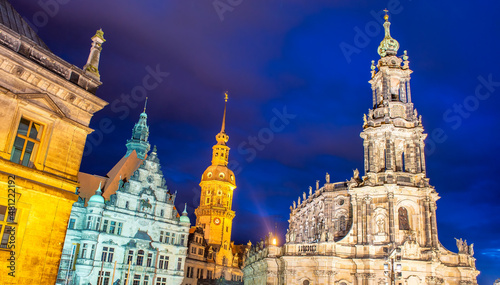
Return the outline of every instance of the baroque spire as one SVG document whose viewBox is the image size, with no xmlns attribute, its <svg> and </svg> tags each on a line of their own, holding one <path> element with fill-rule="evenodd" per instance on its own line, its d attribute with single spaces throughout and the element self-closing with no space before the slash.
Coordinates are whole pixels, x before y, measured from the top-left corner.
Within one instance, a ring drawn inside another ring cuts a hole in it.
<svg viewBox="0 0 500 285">
<path fill-rule="evenodd" d="M 126 156 L 130 155 L 134 149 L 135 151 L 136 149 L 137 157 L 141 159 L 145 159 L 147 154 L 150 149 L 150 145 L 148 140 L 149 134 L 149 127 L 147 124 L 147 116 L 146 111 L 147 97 L 144 108 L 144 110 L 140 115 L 139 121 L 135 125 L 132 132 L 132 138 L 128 140 L 126 144 L 127 150 Z"/>
<path fill-rule="evenodd" d="M 388 21 L 389 17 L 388 12 L 390 12 L 386 9 L 383 11 L 387 14 L 384 17 L 385 21 L 384 25 L 385 35 L 384 39 L 381 42 L 378 49 L 378 54 L 382 57 L 394 55 L 396 55 L 399 48 L 399 44 L 397 40 L 393 39 L 390 34 L 390 27 L 391 23 Z"/>
</svg>

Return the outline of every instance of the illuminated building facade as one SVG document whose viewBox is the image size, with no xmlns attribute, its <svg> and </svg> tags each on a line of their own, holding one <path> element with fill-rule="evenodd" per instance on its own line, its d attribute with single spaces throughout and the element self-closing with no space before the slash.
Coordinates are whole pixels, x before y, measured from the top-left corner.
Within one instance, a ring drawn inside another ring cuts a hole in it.
<svg viewBox="0 0 500 285">
<path fill-rule="evenodd" d="M 386 14 L 384 24 L 385 36 L 378 49 L 380 58 L 376 66 L 372 61 L 372 76 L 371 81 L 373 106 L 365 116 L 361 136 L 364 140 L 364 174 L 361 178 L 357 170 L 348 182 L 331 183 L 327 173 L 325 185 L 302 195 L 290 208 L 290 221 L 285 243 L 281 248 L 267 243 L 259 243 L 249 251 L 244 268 L 245 284 L 295 284 L 308 285 L 319 284 L 360 285 L 383 284 L 478 284 L 473 247 L 461 239 L 457 240 L 458 253 L 452 252 L 442 246 L 438 239 L 436 216 L 436 202 L 440 197 L 427 178 L 424 151 L 425 134 L 420 117 L 413 105 L 411 97 L 409 60 L 405 50 L 403 57 L 396 56 L 400 44 L 390 36 L 390 23 Z"/>
<path fill-rule="evenodd" d="M 103 285 L 120 284 L 162 285 L 181 284 L 184 274 L 184 267 L 190 223 L 185 209 L 180 217 L 174 205 L 176 194 L 167 189 L 155 146 L 147 157 L 150 146 L 148 141 L 149 129 L 147 122 L 147 115 L 144 110 L 133 130 L 132 138 L 126 142 L 127 150 L 125 155 L 105 177 L 80 173 L 79 180 L 81 186 L 79 190 L 80 199 L 74 204 L 71 214 L 58 276 L 58 284 L 76 284 L 80 285 L 95 284 Z"/>
<path fill-rule="evenodd" d="M 101 45 L 104 41 L 102 30 L 98 31 L 94 37 L 88 62 L 84 69 L 80 69 L 53 54 L 7 0 L 1 0 L 0 8 L 0 188 L 0 284 L 51 284 L 55 283 L 67 225 L 69 220 L 72 205 L 79 197 L 74 193 L 78 185 L 77 178 L 83 153 L 86 138 L 93 130 L 88 127 L 94 113 L 102 109 L 108 103 L 94 95 L 97 89 L 101 85 L 98 68 Z"/>
<path fill-rule="evenodd" d="M 231 240 L 232 223 L 235 213 L 232 209 L 233 192 L 236 187 L 235 175 L 228 167 L 229 148 L 227 144 L 229 138 L 225 131 L 226 106 L 225 106 L 221 130 L 216 136 L 217 144 L 213 146 L 212 163 L 203 173 L 200 184 L 201 189 L 200 206 L 194 211 L 197 217 L 196 224 L 190 231 L 185 277 L 183 284 L 196 284 L 202 282 L 208 282 L 202 284 L 210 284 L 210 280 L 222 278 L 231 281 L 242 281 L 243 274 L 241 270 L 242 256 L 246 247 L 234 244 Z M 225 100 L 227 106 L 227 93 Z"/>
</svg>

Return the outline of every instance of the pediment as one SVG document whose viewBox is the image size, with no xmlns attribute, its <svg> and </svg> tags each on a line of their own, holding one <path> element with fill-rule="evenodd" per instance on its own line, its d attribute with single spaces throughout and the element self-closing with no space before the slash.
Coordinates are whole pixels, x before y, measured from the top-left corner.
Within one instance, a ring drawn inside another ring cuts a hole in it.
<svg viewBox="0 0 500 285">
<path fill-rule="evenodd" d="M 59 106 L 55 103 L 49 95 L 42 93 L 28 93 L 26 94 L 17 94 L 17 97 L 22 100 L 29 102 L 54 113 L 60 117 L 66 117 L 66 116 Z"/>
</svg>

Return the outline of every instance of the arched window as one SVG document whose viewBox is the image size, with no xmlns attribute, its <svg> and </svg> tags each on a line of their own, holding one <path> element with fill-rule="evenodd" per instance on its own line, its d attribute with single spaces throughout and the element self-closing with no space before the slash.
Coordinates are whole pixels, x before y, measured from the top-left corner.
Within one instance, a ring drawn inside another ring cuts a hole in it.
<svg viewBox="0 0 500 285">
<path fill-rule="evenodd" d="M 144 252 L 143 250 L 139 250 L 137 255 L 136 264 L 138 266 L 142 266 L 144 257 Z"/>
<path fill-rule="evenodd" d="M 408 213 L 407 209 L 403 207 L 400 207 L 398 211 L 399 221 L 399 230 L 410 230 L 409 222 Z"/>
</svg>

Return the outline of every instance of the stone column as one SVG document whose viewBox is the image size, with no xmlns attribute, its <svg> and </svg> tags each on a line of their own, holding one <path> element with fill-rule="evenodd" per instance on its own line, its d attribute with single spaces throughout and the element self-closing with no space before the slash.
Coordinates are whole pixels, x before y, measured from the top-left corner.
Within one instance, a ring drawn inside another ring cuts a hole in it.
<svg viewBox="0 0 500 285">
<path fill-rule="evenodd" d="M 427 247 L 431 245 L 431 224 L 430 205 L 430 199 L 429 197 L 425 197 L 423 200 L 425 215 L 425 246 Z"/>
<path fill-rule="evenodd" d="M 357 205 L 358 203 L 357 212 L 358 217 L 357 222 L 357 229 L 358 227 L 357 238 L 358 236 L 357 244 L 362 244 L 363 242 L 363 219 L 362 214 L 363 202 L 361 198 L 358 198 Z"/>
<path fill-rule="evenodd" d="M 367 205 L 364 198 L 360 200 L 362 210 L 361 212 L 362 214 L 360 215 L 362 223 L 361 222 L 362 230 L 361 228 L 362 233 L 361 240 L 361 244 L 366 244 L 366 231 L 367 217 L 366 213 Z"/>
<path fill-rule="evenodd" d="M 357 199 L 355 195 L 354 194 L 351 198 L 351 201 L 353 209 L 352 211 L 353 215 L 352 223 L 354 243 L 357 244 L 358 242 L 358 230 L 357 226 L 358 222 L 358 216 L 357 212 L 358 208 Z"/>
<path fill-rule="evenodd" d="M 432 246 L 436 248 L 438 245 L 437 227 L 436 216 L 436 205 L 435 201 L 430 201 L 429 204 L 430 204 L 431 224 L 431 232 L 432 242 Z"/>
<path fill-rule="evenodd" d="M 372 220 L 373 218 L 372 216 L 373 212 L 373 208 L 374 206 L 372 202 L 372 198 L 367 196 L 366 198 L 365 196 L 365 200 L 367 207 L 367 214 L 366 212 L 367 220 L 367 230 L 366 235 L 367 233 L 366 243 L 368 244 L 372 244 L 373 240 L 372 234 L 373 232 L 373 224 Z"/>
<path fill-rule="evenodd" d="M 395 227 L 394 218 L 395 220 L 394 213 L 394 194 L 392 193 L 388 193 L 387 196 L 388 197 L 389 211 L 388 215 L 389 217 L 389 230 L 390 242 L 393 243 L 395 242 L 395 236 L 394 238 L 395 231 Z"/>
</svg>

